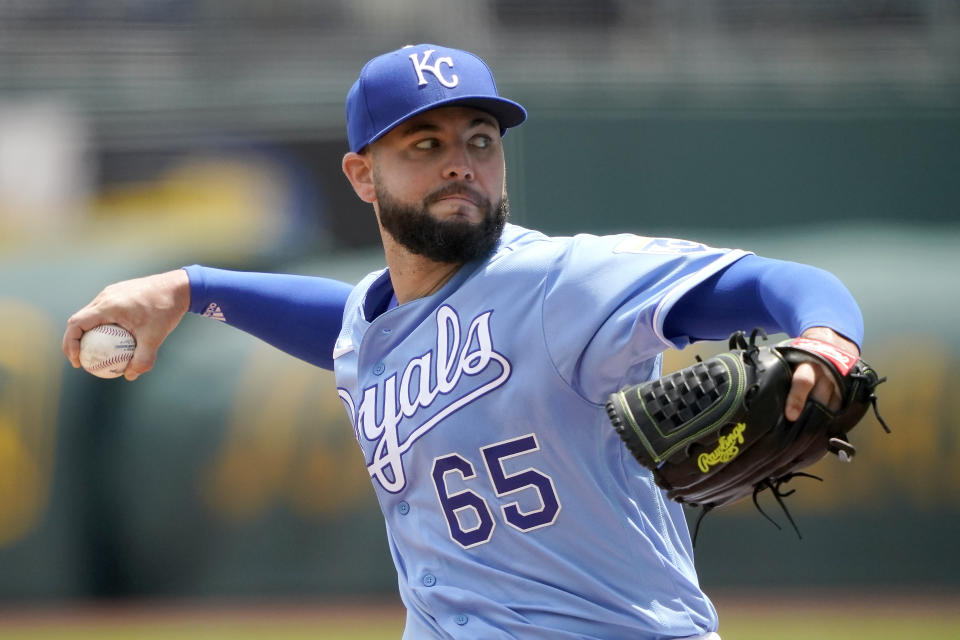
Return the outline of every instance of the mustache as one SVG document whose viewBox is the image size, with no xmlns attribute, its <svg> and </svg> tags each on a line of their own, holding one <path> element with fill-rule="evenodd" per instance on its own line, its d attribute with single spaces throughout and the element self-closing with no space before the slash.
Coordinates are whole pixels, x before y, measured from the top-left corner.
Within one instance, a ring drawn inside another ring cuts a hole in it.
<svg viewBox="0 0 960 640">
<path fill-rule="evenodd" d="M 446 185 L 427 195 L 424 199 L 424 205 L 428 205 L 450 196 L 463 196 L 472 201 L 481 208 L 489 208 L 490 204 L 489 199 L 481 193 L 465 183 L 459 182 L 454 182 Z"/>
</svg>

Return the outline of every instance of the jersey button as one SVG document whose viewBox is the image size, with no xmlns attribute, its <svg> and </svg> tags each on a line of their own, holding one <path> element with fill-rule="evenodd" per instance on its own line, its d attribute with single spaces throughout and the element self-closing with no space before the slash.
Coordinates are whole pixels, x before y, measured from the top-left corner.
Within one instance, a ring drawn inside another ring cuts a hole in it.
<svg viewBox="0 0 960 640">
<path fill-rule="evenodd" d="M 405 501 L 401 501 L 398 505 L 398 510 L 401 515 L 407 515 L 410 510 L 410 505 Z"/>
<path fill-rule="evenodd" d="M 433 587 L 436 583 L 436 577 L 432 574 L 428 573 L 423 576 L 422 581 L 423 585 L 429 587 Z"/>
<path fill-rule="evenodd" d="M 379 362 L 374 365 L 372 370 L 373 374 L 379 376 L 384 372 L 385 368 L 384 364 L 381 362 Z"/>
<path fill-rule="evenodd" d="M 464 614 L 458 614 L 454 620 L 456 624 L 462 626 L 467 624 L 468 620 L 468 616 Z"/>
</svg>

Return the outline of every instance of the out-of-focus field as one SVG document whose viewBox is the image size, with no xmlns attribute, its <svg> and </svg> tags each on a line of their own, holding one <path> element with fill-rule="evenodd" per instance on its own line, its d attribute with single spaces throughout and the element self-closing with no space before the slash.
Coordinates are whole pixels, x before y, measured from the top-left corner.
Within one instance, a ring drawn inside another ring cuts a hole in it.
<svg viewBox="0 0 960 640">
<path fill-rule="evenodd" d="M 783 595 L 725 594 L 712 596 L 720 616 L 720 634 L 724 640 L 901 640 L 905 639 L 926 640 L 960 638 L 960 594 L 936 594 L 924 591 L 901 595 L 879 594 L 871 595 L 852 589 L 844 593 Z"/>
<path fill-rule="evenodd" d="M 189 603 L 181 604 L 146 604 L 96 605 L 76 607 L 29 609 L 0 611 L 0 640 L 243 640 L 398 640 L 402 634 L 404 613 L 400 604 L 359 604 L 353 603 L 325 604 L 271 604 L 259 603 L 214 605 Z"/>
<path fill-rule="evenodd" d="M 74 608 L 12 609 L 0 610 L 0 640 L 48 640 L 64 638 L 70 640 L 263 640 L 399 640 L 402 630 L 403 610 L 395 605 L 254 605 L 249 606 L 157 605 L 94 606 Z M 896 640 L 911 638 L 922 640 L 956 638 L 960 629 L 960 596 L 918 594 L 897 596 L 853 594 L 811 598 L 809 594 L 793 597 L 778 595 L 727 594 L 713 597 L 721 616 L 720 632 L 724 640 Z"/>
</svg>

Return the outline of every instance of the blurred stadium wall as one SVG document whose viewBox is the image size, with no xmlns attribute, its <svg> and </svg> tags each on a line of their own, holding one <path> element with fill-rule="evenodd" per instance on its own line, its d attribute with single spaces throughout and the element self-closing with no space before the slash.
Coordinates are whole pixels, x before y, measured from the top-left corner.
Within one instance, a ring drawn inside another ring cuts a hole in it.
<svg viewBox="0 0 960 640">
<path fill-rule="evenodd" d="M 777 531 L 747 505 L 711 515 L 704 523 L 697 558 L 706 587 L 782 585 L 784 567 L 798 586 L 859 585 L 957 590 L 960 579 L 960 425 L 949 395 L 960 363 L 960 8 L 954 0 L 672 0 L 276 1 L 182 0 L 69 2 L 0 0 L 0 601 L 112 596 L 348 595 L 393 592 L 395 583 L 377 507 L 330 376 L 210 320 L 189 317 L 163 348 L 157 368 L 134 385 L 94 378 L 68 368 L 58 349 L 65 318 L 110 282 L 197 262 L 229 268 L 286 271 L 355 280 L 380 263 L 373 217 L 340 176 L 344 97 L 365 59 L 408 42 L 435 42 L 475 50 L 493 66 L 502 92 L 528 106 L 530 121 L 505 137 L 514 220 L 554 233 L 621 230 L 686 237 L 825 267 L 845 280 L 865 310 L 868 358 L 891 380 L 881 388 L 881 409 L 895 431 L 887 437 L 870 418 L 852 434 L 861 453 L 851 466 L 828 460 L 815 467 L 826 482 L 802 485 L 790 504 L 805 539 Z M 678 367 L 706 346 L 669 356 Z M 785 526 L 775 505 L 764 507 Z"/>
</svg>

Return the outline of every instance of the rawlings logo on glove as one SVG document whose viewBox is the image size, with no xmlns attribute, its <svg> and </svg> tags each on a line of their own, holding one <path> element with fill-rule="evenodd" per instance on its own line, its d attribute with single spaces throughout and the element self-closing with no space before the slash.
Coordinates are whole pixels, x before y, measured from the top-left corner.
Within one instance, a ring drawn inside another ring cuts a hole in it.
<svg viewBox="0 0 960 640">
<path fill-rule="evenodd" d="M 800 471 L 830 452 L 847 461 L 856 453 L 846 434 L 859 422 L 871 405 L 884 430 L 890 431 L 876 409 L 875 387 L 884 381 L 866 362 L 828 343 L 806 338 L 789 339 L 772 347 L 756 345 L 757 336 L 767 337 L 759 328 L 747 339 L 741 331 L 730 336 L 729 351 L 650 382 L 629 386 L 610 396 L 606 405 L 611 422 L 634 457 L 653 473 L 654 479 L 672 500 L 704 508 L 704 513 L 752 494 L 758 509 L 757 493 L 768 488 L 783 508 L 781 485 L 796 476 L 815 477 Z M 820 363 L 832 373 L 843 398 L 839 409 L 833 411 L 809 397 L 799 418 L 791 423 L 783 414 L 795 367 L 808 362 Z"/>
<path fill-rule="evenodd" d="M 745 442 L 743 435 L 746 425 L 743 423 L 739 423 L 733 427 L 729 435 L 719 437 L 719 443 L 716 450 L 710 453 L 705 453 L 698 455 L 698 468 L 704 473 L 708 473 L 711 467 L 717 464 L 728 462 L 734 458 L 740 451 L 737 445 Z"/>
</svg>

